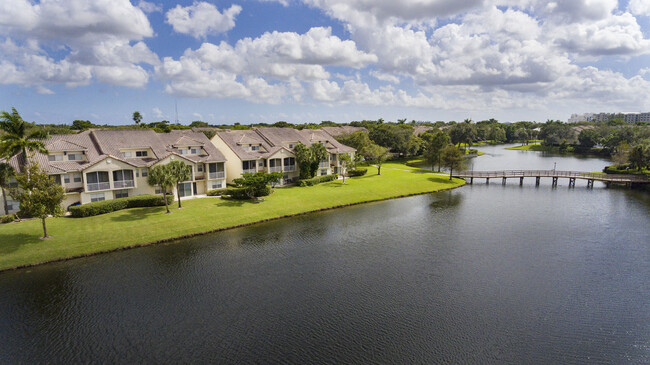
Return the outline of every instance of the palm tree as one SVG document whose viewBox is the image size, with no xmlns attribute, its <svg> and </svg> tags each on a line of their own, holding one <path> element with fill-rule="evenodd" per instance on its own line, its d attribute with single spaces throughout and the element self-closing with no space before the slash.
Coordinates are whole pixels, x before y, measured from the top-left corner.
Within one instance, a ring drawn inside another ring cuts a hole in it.
<svg viewBox="0 0 650 365">
<path fill-rule="evenodd" d="M 0 131 L 5 132 L 0 138 L 0 156 L 8 159 L 15 155 L 22 153 L 22 158 L 18 161 L 21 171 L 27 163 L 28 156 L 27 152 L 32 153 L 39 152 L 44 154 L 48 153 L 43 142 L 48 136 L 44 130 L 39 129 L 28 132 L 29 123 L 25 122 L 14 107 L 11 113 L 4 111 L 0 114 Z"/>
<path fill-rule="evenodd" d="M 181 208 L 180 183 L 186 181 L 190 180 L 192 176 L 192 167 L 180 161 L 176 160 L 177 161 L 172 161 L 165 166 L 169 169 L 175 183 L 177 189 L 178 201 L 178 205 L 179 209 Z"/>
<path fill-rule="evenodd" d="M 7 163 L 0 163 L 0 188 L 2 193 L 4 205 L 4 210 L 5 214 L 8 214 L 7 193 L 5 189 L 9 186 L 9 181 L 14 175 L 14 171 L 12 167 Z"/>
<path fill-rule="evenodd" d="M 157 165 L 152 167 L 149 171 L 148 177 L 148 181 L 149 185 L 155 186 L 159 186 L 161 188 L 163 196 L 167 214 L 171 213 L 168 206 L 167 199 L 166 195 L 169 188 L 173 187 L 174 183 L 174 178 L 171 171 L 167 165 Z"/>
</svg>

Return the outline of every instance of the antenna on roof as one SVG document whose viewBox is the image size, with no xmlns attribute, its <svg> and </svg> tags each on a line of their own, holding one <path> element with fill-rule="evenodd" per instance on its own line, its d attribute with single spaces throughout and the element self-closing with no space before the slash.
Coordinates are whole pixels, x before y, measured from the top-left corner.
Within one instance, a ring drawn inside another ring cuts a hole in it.
<svg viewBox="0 0 650 365">
<path fill-rule="evenodd" d="M 179 123 L 178 110 L 177 104 L 177 100 L 175 98 L 175 124 L 178 124 Z"/>
</svg>

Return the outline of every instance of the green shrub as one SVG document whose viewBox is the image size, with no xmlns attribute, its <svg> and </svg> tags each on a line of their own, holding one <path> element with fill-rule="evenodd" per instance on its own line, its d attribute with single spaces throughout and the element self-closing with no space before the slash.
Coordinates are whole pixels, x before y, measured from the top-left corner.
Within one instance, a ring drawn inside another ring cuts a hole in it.
<svg viewBox="0 0 650 365">
<path fill-rule="evenodd" d="M 10 223 L 14 221 L 15 219 L 14 215 L 10 214 L 8 214 L 0 217 L 0 223 Z"/>
<path fill-rule="evenodd" d="M 83 205 L 73 206 L 69 208 L 72 216 L 77 218 L 95 216 L 129 208 L 162 206 L 165 205 L 164 201 L 161 195 L 140 195 L 136 196 L 88 203 Z M 173 201 L 173 195 L 167 195 L 166 198 L 170 205 Z"/>
<path fill-rule="evenodd" d="M 311 179 L 302 179 L 298 181 L 298 185 L 302 187 L 317 185 L 318 184 L 335 180 L 339 177 L 336 173 L 332 175 L 326 175 L 315 177 Z"/>
<path fill-rule="evenodd" d="M 220 189 L 208 190 L 206 194 L 208 195 L 206 196 L 216 196 L 227 195 L 226 192 L 230 189 L 226 188 L 222 188 Z"/>
<path fill-rule="evenodd" d="M 224 195 L 230 196 L 233 199 L 241 200 L 245 200 L 250 199 L 247 193 L 245 188 L 228 188 L 219 190 L 225 190 L 221 193 L 222 197 Z M 256 192 L 255 197 L 267 196 L 271 194 L 272 190 L 271 186 L 266 186 L 266 187 Z"/>
<path fill-rule="evenodd" d="M 347 175 L 350 177 L 364 176 L 367 172 L 367 168 L 359 168 L 355 169 L 352 169 L 347 171 Z"/>
</svg>

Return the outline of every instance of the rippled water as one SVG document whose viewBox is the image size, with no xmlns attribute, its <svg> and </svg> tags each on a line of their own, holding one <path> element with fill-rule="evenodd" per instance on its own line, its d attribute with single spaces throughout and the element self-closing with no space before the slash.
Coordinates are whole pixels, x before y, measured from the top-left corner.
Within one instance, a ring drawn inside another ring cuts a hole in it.
<svg viewBox="0 0 650 365">
<path fill-rule="evenodd" d="M 599 184 L 591 191 L 579 183 L 571 190 L 563 180 L 555 190 L 545 181 L 537 188 L 532 178 L 521 188 L 514 180 L 507 185 L 478 183 L 449 192 L 371 204 L 283 220 L 172 243 L 0 274 L 0 363 L 138 362 L 299 363 L 343 362 L 374 363 L 490 362 L 495 363 L 650 363 L 650 193 L 605 188 Z M 544 155 L 483 147 L 488 154 L 472 161 L 475 171 L 514 168 L 550 168 L 599 171 L 607 162 L 603 160 Z"/>
</svg>

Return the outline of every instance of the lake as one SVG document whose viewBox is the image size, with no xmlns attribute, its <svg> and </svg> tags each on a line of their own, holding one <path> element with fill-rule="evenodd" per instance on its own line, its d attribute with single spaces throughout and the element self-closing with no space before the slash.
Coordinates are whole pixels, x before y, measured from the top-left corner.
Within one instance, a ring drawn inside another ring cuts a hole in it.
<svg viewBox="0 0 650 365">
<path fill-rule="evenodd" d="M 473 184 L 452 191 L 364 205 L 276 221 L 175 242 L 9 272 L 0 273 L 0 363 L 180 363 L 517 363 L 650 363 L 650 193 L 618 188 L 606 189 L 602 183 L 589 190 L 583 180 L 570 189 L 565 178 L 553 189 L 548 178 L 537 188 L 532 177 L 521 186 L 516 178 L 503 187 L 499 178 L 489 185 L 477 178 Z M 469 161 L 473 170 L 544 169 L 600 171 L 609 162 L 603 159 L 504 150 L 502 146 L 478 147 L 487 154 Z"/>
</svg>

